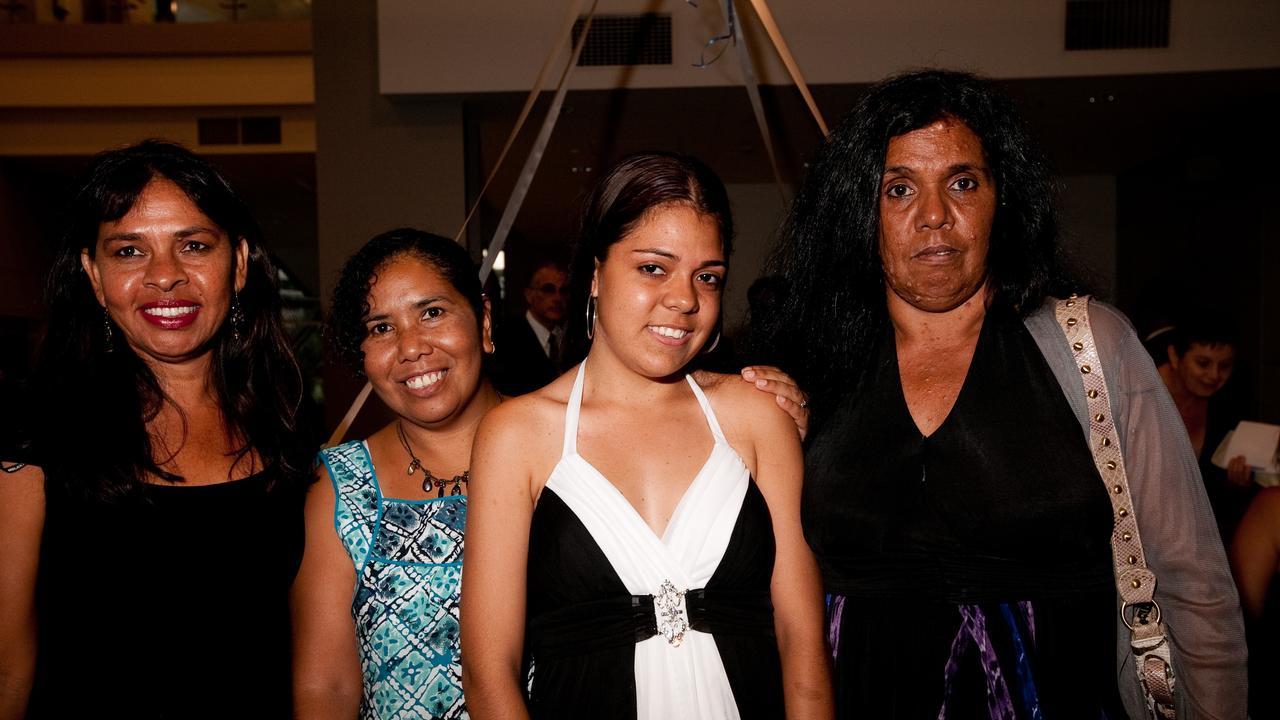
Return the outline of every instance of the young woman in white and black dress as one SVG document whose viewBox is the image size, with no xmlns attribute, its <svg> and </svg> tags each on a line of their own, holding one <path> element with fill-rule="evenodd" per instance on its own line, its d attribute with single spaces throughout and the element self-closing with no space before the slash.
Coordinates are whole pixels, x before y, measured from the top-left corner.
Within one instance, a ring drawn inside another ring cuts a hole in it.
<svg viewBox="0 0 1280 720">
<path fill-rule="evenodd" d="M 578 342 L 585 361 L 542 390 L 498 406 L 482 422 L 473 453 L 468 557 L 462 611 L 463 676 L 472 716 L 512 718 L 825 717 L 831 714 L 831 695 L 822 632 L 823 607 L 817 568 L 802 536 L 799 520 L 801 454 L 795 427 L 768 396 L 716 375 L 699 384 L 687 374 L 702 350 L 715 342 L 732 232 L 726 194 L 720 180 L 700 162 L 683 156 L 650 153 L 627 157 L 607 173 L 589 199 L 573 265 L 570 342 Z"/>
</svg>

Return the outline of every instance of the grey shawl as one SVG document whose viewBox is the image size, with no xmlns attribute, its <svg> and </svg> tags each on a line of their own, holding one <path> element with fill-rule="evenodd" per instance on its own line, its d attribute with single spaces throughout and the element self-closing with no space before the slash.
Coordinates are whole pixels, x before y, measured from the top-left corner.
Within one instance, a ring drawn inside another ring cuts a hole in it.
<svg viewBox="0 0 1280 720">
<path fill-rule="evenodd" d="M 1184 425 L 1150 358 L 1124 315 L 1106 304 L 1090 302 L 1090 321 L 1104 371 L 1147 561 L 1157 578 L 1155 598 L 1162 611 L 1177 683 L 1175 691 L 1177 720 L 1237 719 L 1247 717 L 1247 656 L 1242 615 L 1235 586 Z M 1055 320 L 1052 299 L 1024 321 L 1055 375 L 1087 436 L 1089 425 L 1082 379 L 1063 334 Z M 1120 691 L 1129 715 L 1135 720 L 1148 717 L 1129 645 L 1129 630 L 1119 621 L 1117 596 L 1117 661 Z"/>
</svg>

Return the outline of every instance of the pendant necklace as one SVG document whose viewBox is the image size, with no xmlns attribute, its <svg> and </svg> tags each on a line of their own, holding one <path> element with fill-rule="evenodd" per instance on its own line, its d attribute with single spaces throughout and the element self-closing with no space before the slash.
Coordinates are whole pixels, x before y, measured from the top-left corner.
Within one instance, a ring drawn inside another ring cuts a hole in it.
<svg viewBox="0 0 1280 720">
<path fill-rule="evenodd" d="M 469 469 L 449 479 L 439 478 L 433 475 L 422 463 L 413 451 L 403 428 L 402 421 L 397 421 L 397 435 L 403 447 L 411 460 L 407 468 L 407 474 L 411 476 L 420 470 L 424 477 L 422 484 L 423 491 L 428 493 L 434 488 L 437 492 L 437 498 L 445 497 L 445 486 L 451 486 L 449 495 L 461 495 L 463 490 L 463 484 L 468 482 L 469 476 Z"/>
</svg>

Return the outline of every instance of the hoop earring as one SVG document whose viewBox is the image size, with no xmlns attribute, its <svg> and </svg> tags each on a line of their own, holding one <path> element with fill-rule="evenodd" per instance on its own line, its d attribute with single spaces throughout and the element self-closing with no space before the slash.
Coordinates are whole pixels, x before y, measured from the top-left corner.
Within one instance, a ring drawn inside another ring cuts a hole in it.
<svg viewBox="0 0 1280 720">
<path fill-rule="evenodd" d="M 103 322 L 104 344 L 104 353 L 111 353 L 114 351 L 113 340 L 113 335 L 109 313 L 105 307 L 103 307 Z"/>
<path fill-rule="evenodd" d="M 703 348 L 700 352 L 700 354 L 709 354 L 715 350 L 721 340 L 722 332 L 718 329 L 716 334 L 711 344 Z"/>
<path fill-rule="evenodd" d="M 589 296 L 586 308 L 586 332 L 588 340 L 593 340 L 594 332 L 594 326 L 596 318 L 596 296 Z"/>
<path fill-rule="evenodd" d="M 233 340 L 239 343 L 240 339 L 240 331 L 245 321 L 245 317 L 240 303 L 238 299 L 238 291 L 234 292 L 230 313 L 230 321 L 232 330 Z"/>
</svg>

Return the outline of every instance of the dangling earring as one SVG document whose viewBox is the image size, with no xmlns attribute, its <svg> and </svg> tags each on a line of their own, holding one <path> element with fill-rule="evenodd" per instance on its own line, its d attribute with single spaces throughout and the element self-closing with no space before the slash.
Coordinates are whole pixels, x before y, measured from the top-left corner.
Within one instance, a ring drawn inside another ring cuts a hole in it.
<svg viewBox="0 0 1280 720">
<path fill-rule="evenodd" d="M 103 307 L 103 321 L 104 343 L 104 353 L 112 353 L 114 349 L 113 342 L 113 335 L 111 327 L 111 322 L 109 313 L 105 307 Z"/>
<path fill-rule="evenodd" d="M 589 340 L 593 340 L 596 309 L 596 296 L 589 296 L 586 308 L 586 333 Z"/>
<path fill-rule="evenodd" d="M 230 319 L 234 341 L 239 342 L 240 338 L 240 330 L 245 321 L 245 318 L 240 304 L 238 300 L 238 290 L 233 294 L 233 300 L 230 313 Z"/>
</svg>

